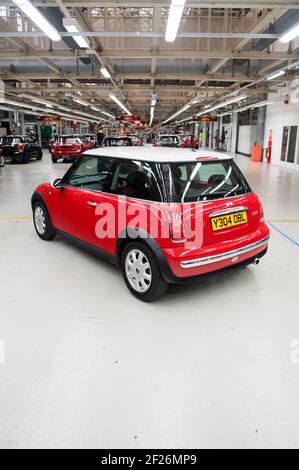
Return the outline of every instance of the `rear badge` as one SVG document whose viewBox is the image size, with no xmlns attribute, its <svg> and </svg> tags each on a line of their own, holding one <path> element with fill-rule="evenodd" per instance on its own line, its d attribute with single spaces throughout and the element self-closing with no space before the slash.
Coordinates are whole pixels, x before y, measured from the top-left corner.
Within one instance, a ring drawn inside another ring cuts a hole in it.
<svg viewBox="0 0 299 470">
<path fill-rule="evenodd" d="M 236 257 L 232 258 L 231 262 L 233 263 L 238 261 L 238 256 L 234 256 Z"/>
</svg>

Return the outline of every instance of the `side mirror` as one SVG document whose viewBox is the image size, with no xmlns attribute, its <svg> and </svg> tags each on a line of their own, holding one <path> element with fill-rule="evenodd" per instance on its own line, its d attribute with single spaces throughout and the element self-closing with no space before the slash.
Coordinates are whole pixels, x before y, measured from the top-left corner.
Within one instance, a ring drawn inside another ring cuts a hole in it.
<svg viewBox="0 0 299 470">
<path fill-rule="evenodd" d="M 59 178 L 55 179 L 52 183 L 52 186 L 56 188 L 57 189 L 59 189 L 62 193 L 64 190 L 64 186 L 63 182 L 61 178 Z"/>
</svg>

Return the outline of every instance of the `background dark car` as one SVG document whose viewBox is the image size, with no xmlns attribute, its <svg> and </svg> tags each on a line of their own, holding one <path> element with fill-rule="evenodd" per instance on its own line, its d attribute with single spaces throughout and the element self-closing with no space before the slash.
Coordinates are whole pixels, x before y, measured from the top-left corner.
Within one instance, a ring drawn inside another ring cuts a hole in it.
<svg viewBox="0 0 299 470">
<path fill-rule="evenodd" d="M 102 146 L 104 147 L 109 146 L 117 147 L 118 146 L 133 146 L 132 138 L 124 136 L 125 137 L 117 136 L 110 136 L 104 138 Z"/>
<path fill-rule="evenodd" d="M 27 163 L 33 158 L 41 160 L 43 155 L 41 147 L 37 141 L 27 136 L 18 135 L 10 136 L 5 136 L 0 138 L 0 147 L 6 160 L 9 159 L 13 162 L 18 161 L 25 163 Z"/>
<path fill-rule="evenodd" d="M 96 148 L 97 146 L 97 138 L 96 134 L 88 133 L 87 134 L 83 134 L 82 137 L 89 142 L 90 146 L 90 148 Z"/>
<path fill-rule="evenodd" d="M 181 142 L 179 136 L 175 135 L 160 135 L 156 144 L 156 146 L 160 147 L 164 147 L 177 148 L 180 146 Z"/>
</svg>

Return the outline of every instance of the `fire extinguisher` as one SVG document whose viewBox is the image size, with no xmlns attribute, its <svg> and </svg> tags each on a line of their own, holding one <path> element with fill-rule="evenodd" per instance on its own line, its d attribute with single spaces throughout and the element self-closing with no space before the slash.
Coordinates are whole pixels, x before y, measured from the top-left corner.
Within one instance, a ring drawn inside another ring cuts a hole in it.
<svg viewBox="0 0 299 470">
<path fill-rule="evenodd" d="M 266 154 L 265 155 L 267 164 L 269 164 L 271 163 L 272 149 L 272 130 L 270 130 L 269 134 L 268 145 L 266 150 Z"/>
</svg>

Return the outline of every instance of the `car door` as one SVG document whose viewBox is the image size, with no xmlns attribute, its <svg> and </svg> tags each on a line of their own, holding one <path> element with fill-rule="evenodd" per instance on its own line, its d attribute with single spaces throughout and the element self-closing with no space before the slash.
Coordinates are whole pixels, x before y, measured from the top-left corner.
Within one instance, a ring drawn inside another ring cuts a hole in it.
<svg viewBox="0 0 299 470">
<path fill-rule="evenodd" d="M 63 192 L 60 192 L 59 199 L 56 203 L 57 210 L 55 215 L 53 223 L 55 227 L 70 235 L 83 241 L 101 248 L 101 244 L 95 235 L 95 228 L 97 220 L 96 209 L 101 202 L 102 194 L 113 160 L 112 158 L 84 155 L 80 160 L 68 177 L 65 183 Z"/>
</svg>

